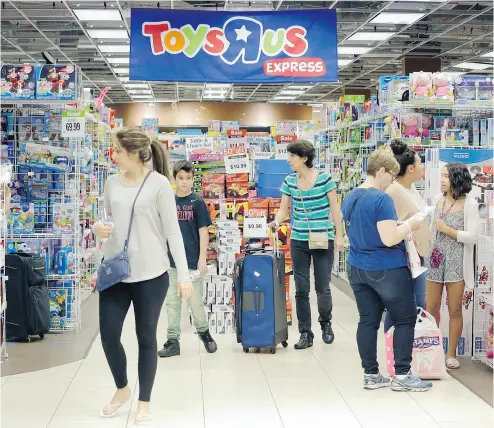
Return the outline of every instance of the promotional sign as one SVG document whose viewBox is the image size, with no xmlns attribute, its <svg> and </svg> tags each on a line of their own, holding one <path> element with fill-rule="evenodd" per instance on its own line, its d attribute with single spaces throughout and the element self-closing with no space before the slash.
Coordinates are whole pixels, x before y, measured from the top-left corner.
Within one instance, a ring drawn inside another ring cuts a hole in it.
<svg viewBox="0 0 494 428">
<path fill-rule="evenodd" d="M 243 228 L 245 238 L 264 238 L 268 236 L 267 227 L 267 217 L 245 217 L 244 220 L 244 230 Z"/>
<path fill-rule="evenodd" d="M 288 159 L 288 152 L 287 150 L 288 144 L 284 143 L 277 143 L 275 146 L 275 158 L 278 159 L 284 159 L 284 160 Z"/>
<path fill-rule="evenodd" d="M 193 137 L 185 139 L 185 145 L 186 159 L 189 160 L 192 154 L 201 154 L 212 153 L 214 150 L 214 141 L 212 137 L 205 137 L 199 136 L 201 137 Z"/>
<path fill-rule="evenodd" d="M 86 125 L 85 116 L 85 112 L 82 110 L 63 110 L 62 113 L 62 123 L 61 136 L 64 138 L 85 138 L 85 129 Z"/>
<path fill-rule="evenodd" d="M 276 135 L 276 141 L 280 143 L 286 143 L 286 144 L 297 140 L 298 139 L 296 135 Z"/>
<path fill-rule="evenodd" d="M 284 11 L 253 11 L 245 12 L 227 11 L 175 10 L 140 8 L 132 8 L 131 14 L 130 80 L 235 83 L 338 82 L 336 9 Z"/>
<path fill-rule="evenodd" d="M 245 151 L 244 147 L 233 147 L 225 150 L 224 155 L 225 169 L 227 174 L 248 173 L 250 172 L 250 164 L 248 155 Z"/>
</svg>

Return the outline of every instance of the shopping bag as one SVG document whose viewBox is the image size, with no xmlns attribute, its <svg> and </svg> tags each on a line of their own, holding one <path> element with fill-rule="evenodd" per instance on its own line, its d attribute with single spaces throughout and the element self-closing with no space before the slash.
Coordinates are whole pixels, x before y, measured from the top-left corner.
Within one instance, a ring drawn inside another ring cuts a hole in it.
<svg viewBox="0 0 494 428">
<path fill-rule="evenodd" d="M 419 255 L 416 249 L 415 244 L 412 237 L 410 235 L 409 239 L 405 240 L 405 245 L 406 249 L 409 268 L 414 279 L 418 277 L 428 269 L 422 265 Z"/>
<path fill-rule="evenodd" d="M 443 346 L 443 340 L 441 332 L 436 323 L 434 317 L 424 310 L 419 308 L 415 330 L 413 348 L 411 369 L 413 374 L 423 379 L 443 379 L 448 378 L 445 363 L 445 356 Z M 389 375 L 394 376 L 395 372 L 394 365 L 393 344 L 394 326 L 385 335 L 386 366 Z"/>
</svg>

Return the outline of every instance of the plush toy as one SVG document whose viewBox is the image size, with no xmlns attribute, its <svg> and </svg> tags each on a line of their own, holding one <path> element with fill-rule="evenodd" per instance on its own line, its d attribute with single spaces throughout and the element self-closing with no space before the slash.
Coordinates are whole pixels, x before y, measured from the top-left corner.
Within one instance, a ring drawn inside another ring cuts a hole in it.
<svg viewBox="0 0 494 428">
<path fill-rule="evenodd" d="M 427 114 L 423 114 L 422 117 L 422 137 L 427 138 L 429 137 L 430 133 L 430 129 L 432 122 L 432 116 Z"/>
<path fill-rule="evenodd" d="M 432 95 L 430 91 L 431 81 L 431 75 L 428 73 L 420 72 L 415 74 L 414 79 L 413 93 L 414 97 L 419 98 L 425 98 Z"/>
<path fill-rule="evenodd" d="M 419 134 L 418 119 L 417 115 L 413 114 L 406 114 L 402 117 L 403 133 L 403 137 L 418 137 Z"/>
<path fill-rule="evenodd" d="M 434 92 L 437 98 L 443 98 L 448 99 L 446 98 L 452 97 L 452 88 L 449 81 L 448 77 L 445 73 L 439 72 L 441 73 L 434 73 L 433 78 Z"/>
</svg>

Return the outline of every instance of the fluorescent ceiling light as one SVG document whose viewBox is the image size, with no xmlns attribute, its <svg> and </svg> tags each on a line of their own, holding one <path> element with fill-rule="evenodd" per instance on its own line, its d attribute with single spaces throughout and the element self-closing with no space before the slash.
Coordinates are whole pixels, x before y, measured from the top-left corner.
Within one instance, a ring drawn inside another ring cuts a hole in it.
<svg viewBox="0 0 494 428">
<path fill-rule="evenodd" d="M 132 95 L 132 98 L 139 99 L 148 99 L 153 98 L 152 95 Z"/>
<path fill-rule="evenodd" d="M 129 77 L 118 77 L 118 78 L 121 82 L 125 82 L 129 81 Z"/>
<path fill-rule="evenodd" d="M 294 95 L 296 96 L 301 95 L 306 91 L 302 90 L 296 90 L 286 89 L 288 90 L 283 90 L 278 94 L 281 95 Z"/>
<path fill-rule="evenodd" d="M 129 90 L 127 91 L 131 94 L 152 94 L 152 91 L 148 89 L 144 90 Z"/>
<path fill-rule="evenodd" d="M 487 64 L 468 62 L 464 62 L 453 66 L 454 68 L 458 68 L 476 70 L 484 70 L 488 68 L 491 68 L 492 66 L 491 64 Z"/>
<path fill-rule="evenodd" d="M 494 51 L 487 53 L 482 55 L 482 57 L 494 57 Z"/>
<path fill-rule="evenodd" d="M 79 43 L 77 46 L 78 49 L 95 49 L 95 46 L 93 44 L 89 43 Z"/>
<path fill-rule="evenodd" d="M 361 55 L 366 53 L 370 51 L 372 48 L 364 47 L 353 47 L 347 46 L 349 47 L 338 47 L 337 49 L 338 51 L 338 55 Z"/>
<path fill-rule="evenodd" d="M 126 30 L 94 30 L 90 29 L 86 31 L 90 37 L 94 39 L 128 39 L 128 35 Z"/>
<path fill-rule="evenodd" d="M 118 10 L 102 9 L 73 9 L 73 11 L 79 20 L 84 21 L 122 21 L 122 18 Z"/>
<path fill-rule="evenodd" d="M 276 96 L 272 99 L 275 100 L 295 100 L 296 97 L 290 96 Z"/>
<path fill-rule="evenodd" d="M 306 91 L 307 90 L 311 89 L 314 86 L 308 86 L 294 85 L 290 85 L 289 88 L 290 90 L 294 89 L 293 90 L 297 89 Z"/>
<path fill-rule="evenodd" d="M 127 88 L 145 88 L 145 89 L 149 88 L 148 84 L 142 83 L 126 83 L 124 86 Z M 128 81 L 128 78 L 127 79 Z"/>
<path fill-rule="evenodd" d="M 122 74 L 129 74 L 129 68 L 123 67 L 117 67 L 113 68 L 113 70 L 115 73 Z"/>
<path fill-rule="evenodd" d="M 357 32 L 347 39 L 347 41 L 382 41 L 386 40 L 396 34 L 395 32 Z"/>
<path fill-rule="evenodd" d="M 109 57 L 105 59 L 112 64 L 129 64 L 130 62 L 130 58 L 128 57 L 118 57 L 120 58 L 114 57 Z"/>
<path fill-rule="evenodd" d="M 130 45 L 104 45 L 104 44 L 99 46 L 99 50 L 104 53 L 129 53 L 130 51 Z"/>
<path fill-rule="evenodd" d="M 353 60 L 345 59 L 338 59 L 338 66 L 345 66 L 353 62 Z"/>
<path fill-rule="evenodd" d="M 374 18 L 369 24 L 411 24 L 421 19 L 426 14 L 422 13 L 401 13 L 383 12 Z"/>
</svg>

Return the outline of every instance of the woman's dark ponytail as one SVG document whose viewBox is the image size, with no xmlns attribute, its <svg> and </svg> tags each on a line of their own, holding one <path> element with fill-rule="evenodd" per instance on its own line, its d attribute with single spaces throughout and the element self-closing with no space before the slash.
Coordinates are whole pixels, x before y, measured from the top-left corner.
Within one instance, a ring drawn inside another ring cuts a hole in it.
<svg viewBox="0 0 494 428">
<path fill-rule="evenodd" d="M 151 142 L 152 159 L 153 163 L 153 169 L 157 172 L 165 176 L 171 181 L 171 178 L 168 161 L 168 157 L 166 153 L 163 149 L 162 144 L 158 141 L 153 139 Z"/>
</svg>

